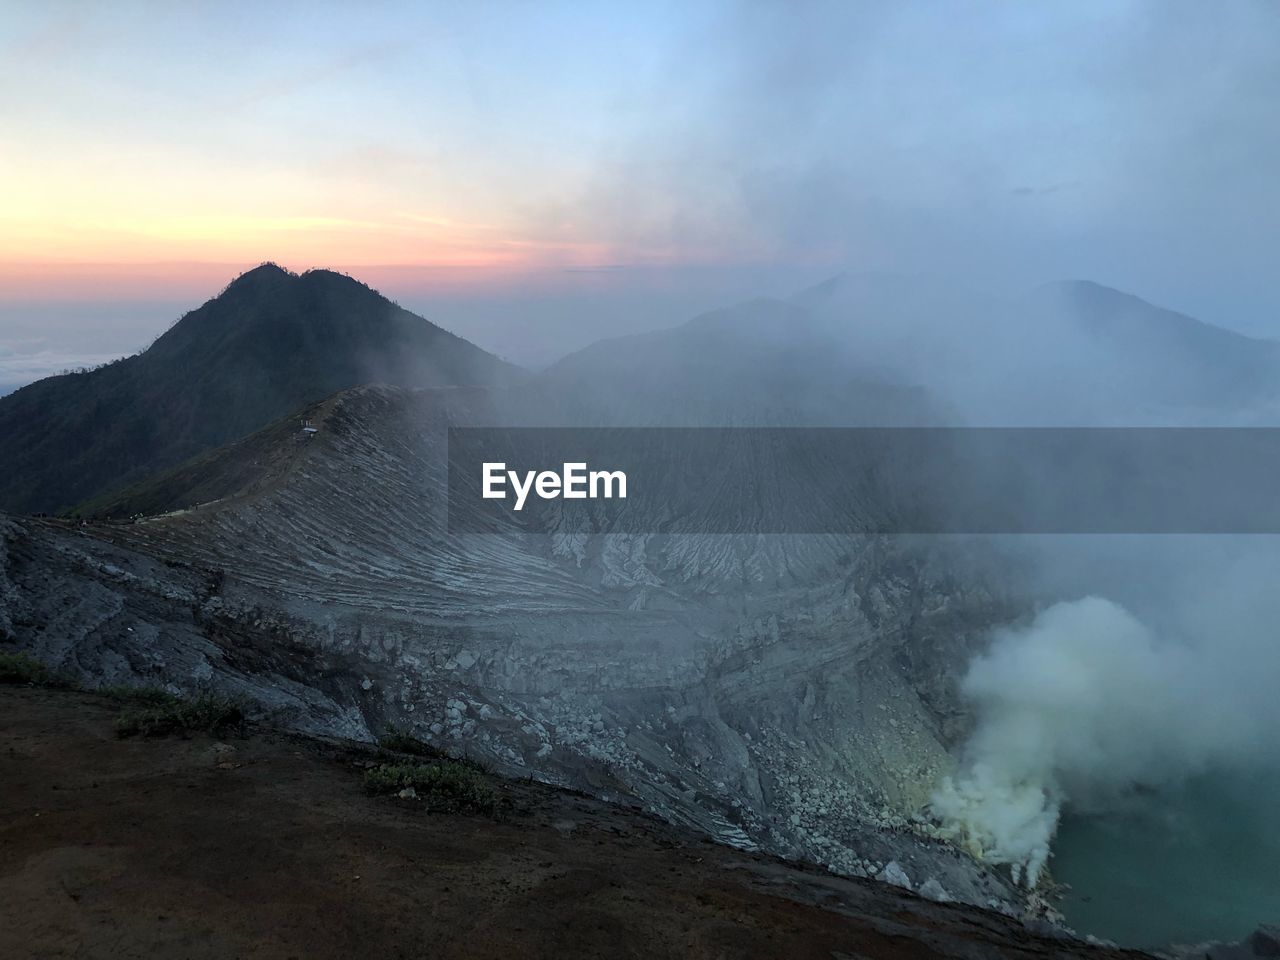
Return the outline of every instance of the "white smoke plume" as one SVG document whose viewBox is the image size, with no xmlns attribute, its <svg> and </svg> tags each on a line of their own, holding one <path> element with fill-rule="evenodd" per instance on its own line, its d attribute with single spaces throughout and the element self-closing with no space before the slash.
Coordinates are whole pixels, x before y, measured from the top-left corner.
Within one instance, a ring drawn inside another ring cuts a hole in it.
<svg viewBox="0 0 1280 960">
<path fill-rule="evenodd" d="M 1214 696 L 1206 696 L 1206 673 L 1216 673 L 1203 650 L 1160 643 L 1129 611 L 1106 599 L 1088 597 L 1047 607 L 1029 627 L 998 630 L 988 652 L 974 661 L 962 683 L 962 692 L 975 711 L 978 723 L 965 749 L 959 772 L 943 781 L 932 798 L 933 810 L 951 834 L 982 860 L 1012 865 L 1015 880 L 1034 887 L 1046 863 L 1064 803 L 1104 809 L 1134 787 L 1158 787 L 1196 774 L 1244 749 L 1256 732 L 1248 710 L 1211 683 Z"/>
</svg>

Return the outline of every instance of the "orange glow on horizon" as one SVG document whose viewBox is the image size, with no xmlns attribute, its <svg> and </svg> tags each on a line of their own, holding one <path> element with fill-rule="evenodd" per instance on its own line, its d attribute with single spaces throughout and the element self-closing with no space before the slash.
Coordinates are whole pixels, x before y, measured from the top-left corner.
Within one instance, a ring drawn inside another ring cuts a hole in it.
<svg viewBox="0 0 1280 960">
<path fill-rule="evenodd" d="M 365 264 L 290 261 L 276 256 L 238 261 L 102 262 L 41 261 L 0 262 L 0 299 L 89 301 L 127 299 L 166 299 L 193 300 L 192 305 L 215 295 L 237 276 L 265 262 L 273 262 L 296 273 L 318 268 L 347 273 L 377 289 L 409 278 L 415 287 L 442 291 L 500 286 L 549 271 L 517 262 L 481 264 L 473 263 L 397 263 Z"/>
<path fill-rule="evenodd" d="M 343 272 L 387 294 L 408 288 L 421 292 L 466 293 L 487 289 L 565 285 L 568 276 L 577 276 L 577 282 L 608 283 L 616 269 L 709 265 L 725 262 L 717 258 L 675 258 L 656 251 L 643 258 L 622 258 L 614 248 L 584 245 L 535 248 L 534 255 L 514 245 L 508 254 L 485 259 L 460 256 L 432 261 L 355 262 L 345 257 L 314 259 L 266 255 L 241 259 L 195 260 L 112 260 L 84 261 L 57 259 L 0 260 L 0 300 L 64 301 L 161 300 L 189 301 L 192 307 L 212 297 L 237 276 L 265 262 L 273 262 L 295 273 L 320 268 Z"/>
<path fill-rule="evenodd" d="M 401 213 L 388 221 L 358 221 L 324 217 L 261 218 L 207 216 L 115 223 L 111 229 L 89 225 L 46 232 L 44 243 L 31 243 L 33 230 L 21 241 L 8 231 L 0 232 L 0 300 L 176 299 L 197 302 L 214 295 L 239 274 L 269 260 L 295 272 L 333 268 L 381 290 L 382 285 L 446 292 L 544 282 L 567 273 L 606 275 L 620 265 L 639 268 L 707 265 L 751 261 L 750 257 L 729 258 L 713 250 L 682 250 L 669 247 L 627 248 L 603 241 L 529 237 L 491 225 L 461 223 L 448 218 Z"/>
</svg>

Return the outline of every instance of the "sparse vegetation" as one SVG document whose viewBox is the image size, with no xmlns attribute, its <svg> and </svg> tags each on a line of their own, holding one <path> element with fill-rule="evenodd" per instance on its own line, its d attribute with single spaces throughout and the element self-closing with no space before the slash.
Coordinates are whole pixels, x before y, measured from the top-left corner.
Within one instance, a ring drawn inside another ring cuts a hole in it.
<svg viewBox="0 0 1280 960">
<path fill-rule="evenodd" d="M 22 653 L 0 653 L 0 683 L 46 686 L 68 686 L 64 679 L 30 656 Z"/>
<path fill-rule="evenodd" d="M 158 737 L 178 733 L 185 734 L 201 732 L 215 734 L 241 729 L 246 718 L 242 702 L 208 692 L 186 700 L 148 687 L 120 695 L 127 704 L 116 719 L 116 732 L 121 738 L 130 736 Z"/>
<path fill-rule="evenodd" d="M 490 775 L 494 772 L 486 762 L 471 757 L 451 754 L 418 738 L 398 727 L 388 726 L 387 730 L 377 741 L 379 749 L 387 754 L 398 754 L 440 761 L 462 767 L 482 775 Z"/>
<path fill-rule="evenodd" d="M 386 732 L 378 741 L 378 745 L 381 749 L 389 752 L 407 754 L 420 757 L 439 758 L 443 756 L 442 751 L 396 727 L 388 727 Z"/>
<path fill-rule="evenodd" d="M 365 785 L 370 792 L 378 794 L 394 794 L 411 788 L 418 797 L 450 809 L 468 809 L 494 814 L 498 808 L 498 796 L 486 777 L 472 766 L 458 761 L 443 759 L 436 762 L 419 764 L 407 763 L 398 764 L 381 763 L 365 772 Z"/>
</svg>

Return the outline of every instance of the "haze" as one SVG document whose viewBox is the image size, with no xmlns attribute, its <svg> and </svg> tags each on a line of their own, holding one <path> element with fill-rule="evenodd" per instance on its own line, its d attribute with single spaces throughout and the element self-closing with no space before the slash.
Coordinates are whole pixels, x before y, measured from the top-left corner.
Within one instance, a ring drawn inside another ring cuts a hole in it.
<svg viewBox="0 0 1280 960">
<path fill-rule="evenodd" d="M 788 295 L 837 271 L 929 274 L 1004 294 L 1058 278 L 1087 277 L 1224 326 L 1263 336 L 1280 335 L 1272 258 L 1280 245 L 1280 122 L 1280 8 L 1257 1 L 1213 6 L 1170 2 L 1014 4 L 841 3 L 776 6 L 737 3 L 380 5 L 370 12 L 311 4 L 8 4 L 0 48 L 0 393 L 53 371 L 133 352 L 243 269 L 264 260 L 349 270 L 410 308 L 516 362 L 539 365 L 606 335 L 673 325 L 698 312 L 759 294 Z"/>
</svg>

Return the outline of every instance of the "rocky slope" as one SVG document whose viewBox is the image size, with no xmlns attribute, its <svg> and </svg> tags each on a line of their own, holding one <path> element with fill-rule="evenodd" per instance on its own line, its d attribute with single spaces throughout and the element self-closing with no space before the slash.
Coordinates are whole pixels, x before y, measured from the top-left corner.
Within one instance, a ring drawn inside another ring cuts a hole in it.
<svg viewBox="0 0 1280 960">
<path fill-rule="evenodd" d="M 361 388 L 312 409 L 315 437 L 270 432 L 226 454 L 238 463 L 198 471 L 218 497 L 205 505 L 132 523 L 76 525 L 45 521 L 6 520 L 0 578 L 6 598 L 1 628 L 43 659 L 98 683 L 214 684 L 238 689 L 305 729 L 365 739 L 392 721 L 426 739 L 481 754 L 504 769 L 642 801 L 648 809 L 736 844 L 810 859 L 854 876 L 888 876 L 972 902 L 1007 904 L 1019 899 L 1006 882 L 934 838 L 918 816 L 935 781 L 951 764 L 947 749 L 959 731 L 950 684 L 992 623 L 1013 610 L 976 558 L 879 538 L 571 536 L 506 534 L 448 537 L 442 529 L 442 427 L 484 417 L 484 398 L 469 392 Z"/>
</svg>

